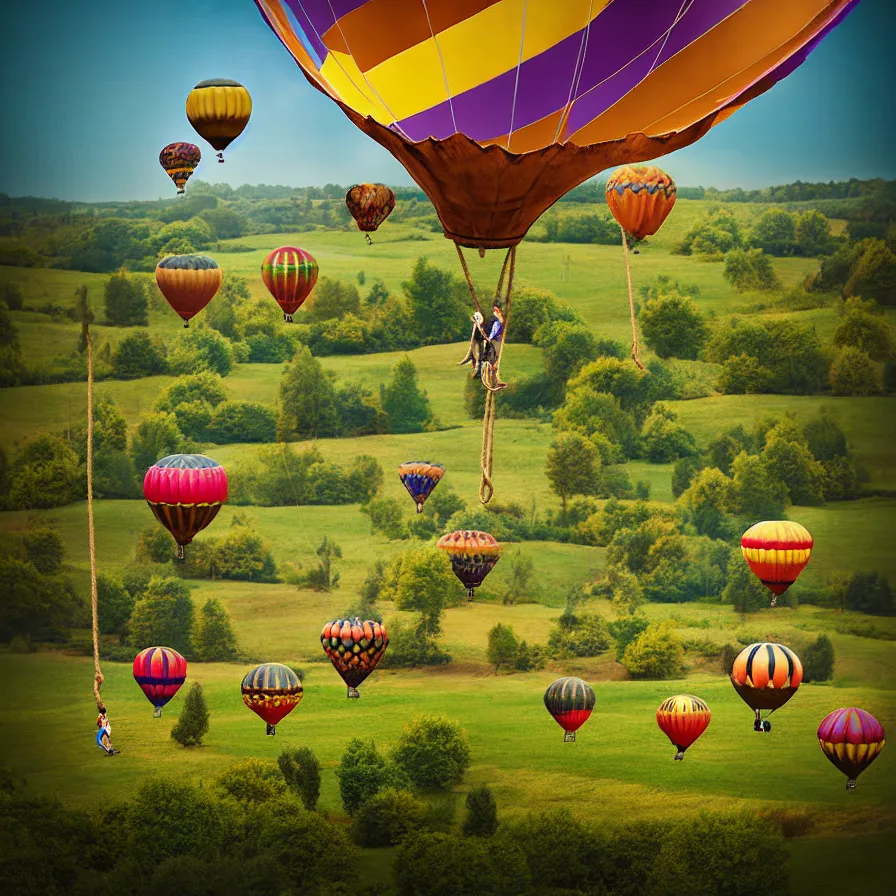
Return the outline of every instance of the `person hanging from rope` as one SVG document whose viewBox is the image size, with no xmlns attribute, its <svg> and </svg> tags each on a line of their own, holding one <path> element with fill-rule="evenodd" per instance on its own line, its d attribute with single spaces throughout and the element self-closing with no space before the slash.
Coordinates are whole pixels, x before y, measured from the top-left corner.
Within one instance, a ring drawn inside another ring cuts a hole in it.
<svg viewBox="0 0 896 896">
<path fill-rule="evenodd" d="M 486 334 L 483 315 L 477 310 L 473 315 L 473 330 L 469 347 L 466 355 L 460 364 L 472 363 L 473 368 L 471 378 L 480 378 L 485 386 L 495 392 L 504 388 L 508 385 L 497 380 L 497 365 L 499 350 L 505 327 L 505 318 L 500 305 L 496 302 L 493 306 L 493 318 Z M 490 386 L 482 375 L 484 364 L 491 384 Z"/>
<path fill-rule="evenodd" d="M 108 718 L 106 709 L 104 705 L 100 704 L 98 708 L 96 744 L 104 751 L 107 756 L 111 756 L 121 753 L 111 744 L 111 725 Z"/>
<path fill-rule="evenodd" d="M 472 364 L 473 370 L 470 377 L 474 379 L 479 376 L 479 369 L 481 369 L 481 360 L 484 343 L 487 338 L 484 328 L 484 319 L 482 314 L 478 310 L 473 313 L 471 318 L 473 325 L 472 333 L 467 353 L 458 366 L 462 366 L 468 363 Z"/>
</svg>

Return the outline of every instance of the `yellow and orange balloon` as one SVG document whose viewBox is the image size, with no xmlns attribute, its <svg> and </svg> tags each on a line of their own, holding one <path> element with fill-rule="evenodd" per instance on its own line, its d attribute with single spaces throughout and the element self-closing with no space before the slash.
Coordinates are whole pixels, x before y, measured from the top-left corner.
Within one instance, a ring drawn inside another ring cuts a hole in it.
<svg viewBox="0 0 896 896">
<path fill-rule="evenodd" d="M 683 760 L 685 752 L 705 731 L 711 721 L 711 712 L 704 700 L 691 695 L 676 695 L 665 700 L 658 709 L 656 715 L 658 726 L 678 750 L 674 760 Z"/>
<path fill-rule="evenodd" d="M 743 555 L 751 570 L 772 593 L 771 606 L 775 605 L 777 597 L 785 592 L 796 580 L 809 561 L 814 542 L 810 533 L 800 524 L 790 521 L 763 521 L 752 526 L 742 535 L 741 544 Z"/>
<path fill-rule="evenodd" d="M 676 202 L 676 189 L 673 179 L 659 168 L 652 166 L 624 166 L 613 173 L 606 185 L 606 200 L 611 212 L 616 220 L 632 239 L 639 241 L 658 232 Z"/>
<path fill-rule="evenodd" d="M 251 116 L 252 106 L 251 98 L 246 88 L 237 81 L 222 79 L 211 79 L 198 83 L 186 98 L 186 116 L 197 133 L 217 151 L 218 161 L 223 162 L 223 151 L 243 132 Z"/>
</svg>

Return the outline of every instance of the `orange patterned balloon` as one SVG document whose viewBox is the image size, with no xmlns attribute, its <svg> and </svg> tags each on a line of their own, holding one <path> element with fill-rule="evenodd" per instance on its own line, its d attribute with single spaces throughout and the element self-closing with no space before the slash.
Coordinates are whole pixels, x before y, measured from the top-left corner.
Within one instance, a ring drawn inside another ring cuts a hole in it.
<svg viewBox="0 0 896 896">
<path fill-rule="evenodd" d="M 475 590 L 481 583 L 498 561 L 502 546 L 488 533 L 472 530 L 460 530 L 441 536 L 436 546 L 447 552 L 451 560 L 453 570 L 458 579 L 467 587 L 469 600 L 473 599 Z"/>
<path fill-rule="evenodd" d="M 394 208 L 395 204 L 395 197 L 393 191 L 384 184 L 364 184 L 353 185 L 347 192 L 345 198 L 346 205 L 362 232 L 374 232 L 386 219 Z M 368 235 L 367 240 L 371 242 Z"/>
<path fill-rule="evenodd" d="M 656 715 L 658 725 L 677 749 L 676 760 L 683 760 L 685 752 L 702 734 L 710 724 L 711 714 L 709 707 L 702 699 L 689 695 L 676 695 L 665 700 L 658 709 Z"/>
<path fill-rule="evenodd" d="M 763 521 L 752 526 L 742 535 L 741 544 L 743 555 L 751 570 L 773 594 L 771 605 L 775 605 L 777 596 L 783 594 L 795 581 L 808 562 L 814 542 L 810 533 L 800 524 L 790 521 Z"/>
<path fill-rule="evenodd" d="M 607 183 L 606 190 L 607 203 L 616 221 L 636 240 L 641 240 L 657 232 L 674 206 L 676 198 L 676 188 L 672 179 L 659 168 L 652 166 L 626 166 L 614 172 Z"/>
</svg>

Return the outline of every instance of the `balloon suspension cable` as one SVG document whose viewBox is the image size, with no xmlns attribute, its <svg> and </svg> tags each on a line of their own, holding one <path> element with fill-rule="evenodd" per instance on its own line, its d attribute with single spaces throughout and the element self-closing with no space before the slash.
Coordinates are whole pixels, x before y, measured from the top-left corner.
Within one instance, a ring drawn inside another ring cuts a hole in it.
<svg viewBox="0 0 896 896">
<path fill-rule="evenodd" d="M 83 330 L 87 364 L 87 489 L 88 527 L 90 570 L 91 604 L 94 675 L 93 691 L 98 709 L 102 707 L 101 689 L 104 679 L 100 666 L 99 643 L 97 574 L 93 496 L 93 441 L 94 427 L 93 404 L 93 376 L 92 347 L 88 321 L 85 316 Z"/>
<path fill-rule="evenodd" d="M 481 480 L 479 492 L 480 502 L 484 505 L 491 501 L 494 491 L 491 479 L 493 462 L 494 434 L 496 413 L 495 408 L 495 394 L 497 390 L 488 388 L 483 415 L 483 438 L 481 456 Z M 504 295 L 504 329 L 499 346 L 494 371 L 495 380 L 499 377 L 500 365 L 509 325 L 512 291 L 515 268 L 516 246 L 509 248 L 505 257 L 495 294 L 495 303 L 499 303 L 506 276 L 507 285 Z M 482 315 L 482 309 L 460 244 L 455 244 L 468 287 L 476 309 Z M 482 249 L 479 254 L 484 254 Z"/>
<path fill-rule="evenodd" d="M 644 366 L 640 361 L 638 355 L 639 350 L 632 284 L 629 256 L 628 236 L 624 228 L 620 227 L 622 234 L 622 242 L 624 253 L 631 321 L 633 342 L 632 343 L 632 358 L 639 369 L 644 370 Z"/>
<path fill-rule="evenodd" d="M 565 732 L 564 737 L 564 742 L 575 742 L 576 738 L 576 734 L 573 730 L 569 732 Z"/>
<path fill-rule="evenodd" d="M 372 245 L 374 243 L 373 242 L 369 234 L 370 233 L 365 233 L 365 239 L 368 245 Z"/>
</svg>

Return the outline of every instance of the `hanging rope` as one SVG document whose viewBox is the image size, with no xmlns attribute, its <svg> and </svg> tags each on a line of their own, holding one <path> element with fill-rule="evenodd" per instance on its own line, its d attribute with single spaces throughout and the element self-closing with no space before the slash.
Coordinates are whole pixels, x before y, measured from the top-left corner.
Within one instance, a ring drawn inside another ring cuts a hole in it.
<svg viewBox="0 0 896 896">
<path fill-rule="evenodd" d="M 632 284 L 630 267 L 627 235 L 625 229 L 620 227 L 622 234 L 622 241 L 624 253 L 631 321 L 633 342 L 632 343 L 632 358 L 639 369 L 644 370 L 644 366 L 640 361 L 638 355 L 639 350 Z"/>
<path fill-rule="evenodd" d="M 83 324 L 83 334 L 86 351 L 87 367 L 87 490 L 91 596 L 92 626 L 94 670 L 94 682 L 93 691 L 98 709 L 103 705 L 100 690 L 104 680 L 100 665 L 99 646 L 97 569 L 96 558 L 95 531 L 93 503 L 93 432 L 94 428 L 93 405 L 93 377 L 92 350 L 88 319 L 85 313 Z"/>
</svg>

